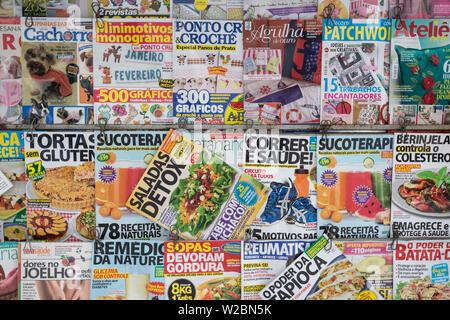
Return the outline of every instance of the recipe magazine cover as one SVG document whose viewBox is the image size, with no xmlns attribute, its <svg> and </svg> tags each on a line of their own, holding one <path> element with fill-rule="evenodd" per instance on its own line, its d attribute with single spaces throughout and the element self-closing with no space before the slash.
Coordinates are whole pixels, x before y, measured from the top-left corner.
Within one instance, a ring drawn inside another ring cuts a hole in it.
<svg viewBox="0 0 450 320">
<path fill-rule="evenodd" d="M 408 121 L 412 124 L 426 124 L 431 125 L 450 124 L 450 93 L 449 89 L 450 83 L 450 19 L 403 19 L 397 22 L 399 27 L 392 27 L 391 46 L 390 97 L 389 103 L 390 107 L 391 123 L 396 124 Z"/>
<path fill-rule="evenodd" d="M 400 240 L 395 251 L 394 262 L 394 281 L 393 291 L 395 300 L 450 300 L 449 262 L 450 260 L 450 242 L 447 240 L 412 240 L 404 241 Z"/>
<path fill-rule="evenodd" d="M 334 238 L 386 238 L 390 235 L 392 170 L 393 136 L 386 134 L 380 135 L 352 135 L 320 137 L 318 143 L 317 166 L 317 173 L 318 185 L 317 196 L 319 236 L 324 233 L 332 234 Z"/>
<path fill-rule="evenodd" d="M 19 262 L 18 257 L 18 243 L 14 242 L 8 242 L 4 243 L 0 243 L 0 301 L 11 300 L 17 300 L 18 298 L 19 270 L 18 266 Z"/>
<path fill-rule="evenodd" d="M 178 234 L 184 240 L 238 240 L 242 239 L 247 228 L 263 207 L 267 199 L 269 190 L 260 182 L 224 161 L 199 145 L 194 143 L 176 131 L 170 130 L 126 204 L 129 208 L 157 223 L 169 230 Z"/>
<path fill-rule="evenodd" d="M 159 300 L 164 299 L 164 241 L 122 240 L 93 241 L 92 266 L 90 297 L 91 300 Z"/>
<path fill-rule="evenodd" d="M 22 5 L 21 0 L 7 0 L 2 2 L 0 6 L 0 17 L 21 17 L 22 13 Z"/>
<path fill-rule="evenodd" d="M 323 235 L 312 245 L 302 253 L 273 280 L 262 289 L 259 293 L 260 299 L 265 300 L 383 300 L 382 296 L 375 290 L 371 284 L 356 268 L 346 257 L 329 239 L 326 235 Z"/>
<path fill-rule="evenodd" d="M 173 4 L 173 16 L 175 19 L 188 20 L 242 20 L 243 14 L 243 0 L 209 0 L 205 1 L 191 0 L 172 0 Z"/>
<path fill-rule="evenodd" d="M 163 240 L 168 239 L 168 231 L 155 223 L 126 207 L 126 202 L 144 173 L 157 150 L 166 136 L 167 131 L 111 131 L 103 133 L 96 131 L 95 178 L 96 214 L 97 237 L 101 240 L 106 239 L 140 239 Z"/>
<path fill-rule="evenodd" d="M 449 237 L 450 213 L 450 164 L 450 135 L 434 133 L 395 133 L 394 140 L 394 164 L 392 190 L 392 230 L 398 232 L 398 237 L 430 238 Z"/>
<path fill-rule="evenodd" d="M 400 14 L 401 19 L 446 19 L 450 18 L 450 3 L 446 0 L 396 0 L 394 1 L 390 1 L 390 14 L 392 19 L 396 19 L 397 9 L 396 8 L 398 5 L 401 9 Z"/>
<path fill-rule="evenodd" d="M 173 0 L 95 0 L 98 5 L 98 9 L 97 13 L 99 17 L 108 18 L 171 18 L 171 4 Z"/>
<path fill-rule="evenodd" d="M 68 17 L 75 18 L 93 18 L 92 4 L 93 0 L 21 0 L 22 4 L 21 8 L 23 17 L 45 17 L 68 18 Z"/>
<path fill-rule="evenodd" d="M 258 293 L 270 282 L 279 275 L 303 252 L 310 247 L 313 242 L 295 241 L 248 241 L 242 242 L 242 259 L 241 266 L 242 300 L 260 300 Z"/>
<path fill-rule="evenodd" d="M 321 19 L 325 19 L 331 14 L 330 18 L 337 19 L 389 19 L 389 2 L 394 2 L 398 0 L 322 0 L 318 0 L 318 17 Z M 330 13 L 327 12 L 327 8 L 331 8 Z M 405 0 L 410 1 L 412 0 Z"/>
<path fill-rule="evenodd" d="M 317 16 L 317 0 L 305 0 L 301 1 L 291 0 L 279 0 L 275 1 L 267 0 L 244 0 L 244 20 L 254 20 L 265 19 L 269 20 L 288 19 L 315 19 Z"/>
<path fill-rule="evenodd" d="M 0 98 L 0 124 L 17 124 L 21 122 L 22 110 L 21 104 L 22 98 L 21 81 L 22 75 L 22 67 L 20 62 L 21 50 L 21 31 L 20 27 L 21 25 L 20 18 L 3 18 L 0 16 Z"/>
<path fill-rule="evenodd" d="M 327 120 L 334 124 L 355 124 L 359 125 L 372 124 L 389 124 L 389 101 L 388 97 L 389 89 L 389 70 L 391 21 L 386 19 L 379 20 L 345 19 L 334 21 L 334 27 L 327 27 L 328 21 L 323 20 L 323 41 L 321 99 L 322 103 L 321 112 L 321 121 Z"/>
<path fill-rule="evenodd" d="M 335 241 L 334 243 L 355 266 L 360 273 L 371 283 L 373 288 L 386 300 L 392 300 L 393 298 L 392 292 L 393 284 L 393 251 L 389 242 L 385 241 L 369 241 L 365 242 L 355 241 Z"/>
<path fill-rule="evenodd" d="M 26 18 L 22 18 L 22 72 L 23 114 L 22 123 L 27 124 L 93 124 L 93 69 L 92 58 L 93 54 L 92 39 L 92 20 L 86 18 L 82 19 L 50 18 L 33 18 L 33 24 L 29 27 Z"/>
<path fill-rule="evenodd" d="M 166 240 L 164 248 L 164 262 L 165 294 L 168 300 L 241 300 L 241 242 L 221 241 L 197 241 L 193 242 L 179 241 L 175 242 Z"/>
<path fill-rule="evenodd" d="M 322 26 L 321 20 L 244 20 L 244 72 L 243 76 L 245 96 L 244 108 L 245 112 L 244 118 L 253 120 L 255 122 L 271 124 L 318 124 L 320 120 L 320 89 Z"/>
<path fill-rule="evenodd" d="M 94 57 L 94 78 L 95 122 L 102 124 L 135 124 L 170 123 L 174 121 L 172 113 L 172 21 L 167 19 L 159 19 L 141 18 L 139 19 L 105 19 L 103 24 L 95 24 Z"/>
<path fill-rule="evenodd" d="M 59 243 L 33 242 L 31 245 L 23 243 L 19 243 L 19 300 L 90 300 L 91 267 L 92 243 Z"/>
<path fill-rule="evenodd" d="M 182 20 L 174 20 L 174 29 L 173 76 L 174 80 L 173 93 L 174 115 L 179 121 L 184 120 L 190 123 L 221 124 L 243 124 L 243 87 L 242 76 L 243 70 L 242 49 L 242 21 Z"/>
<path fill-rule="evenodd" d="M 0 146 L 2 151 L 0 153 L 0 187 L 4 193 L 0 192 L 0 242 L 7 241 L 22 241 L 26 240 L 26 199 L 26 181 L 25 164 L 24 141 L 24 132 L 20 131 L 2 131 L 0 134 Z M 6 190 L 3 188 L 9 185 Z"/>
<path fill-rule="evenodd" d="M 244 135 L 243 171 L 264 184 L 271 189 L 268 198 L 263 210 L 256 217 L 249 227 L 251 239 L 260 240 L 298 240 L 317 239 L 317 217 L 316 200 L 317 192 L 316 188 L 317 184 L 316 148 L 317 136 L 260 134 L 248 132 Z"/>
<path fill-rule="evenodd" d="M 94 239 L 96 222 L 95 197 L 94 181 L 95 177 L 95 146 L 94 133 L 86 132 L 27 132 L 25 138 L 25 157 L 27 180 L 26 190 L 27 198 L 27 226 L 33 240 L 66 242 L 89 241 Z"/>
</svg>

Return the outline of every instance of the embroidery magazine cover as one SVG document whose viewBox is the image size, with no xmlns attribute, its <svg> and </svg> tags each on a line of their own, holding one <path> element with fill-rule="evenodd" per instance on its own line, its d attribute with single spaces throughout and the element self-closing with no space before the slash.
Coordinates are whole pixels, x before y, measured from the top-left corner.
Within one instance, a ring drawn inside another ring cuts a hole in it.
<svg viewBox="0 0 450 320">
<path fill-rule="evenodd" d="M 95 0 L 98 4 L 98 16 L 105 18 L 118 18 L 116 17 L 125 18 L 171 18 L 171 2 L 174 0 Z"/>
<path fill-rule="evenodd" d="M 317 160 L 317 197 L 319 234 L 332 234 L 334 238 L 388 238 L 390 230 L 392 174 L 393 135 L 348 135 L 346 136 L 331 136 L 319 138 Z"/>
<path fill-rule="evenodd" d="M 237 168 L 226 163 L 221 159 L 207 150 L 189 140 L 176 131 L 171 130 L 159 148 L 126 204 L 131 209 L 157 223 L 167 229 L 177 233 L 182 238 L 186 240 L 239 240 L 243 238 L 245 230 L 263 207 L 267 199 L 268 188 L 258 181 L 243 173 Z"/>
<path fill-rule="evenodd" d="M 176 20 L 173 22 L 174 28 L 174 64 L 173 73 L 174 83 L 173 90 L 174 116 L 178 119 L 182 117 L 188 122 L 198 123 L 233 124 L 243 123 L 243 89 L 242 74 L 243 70 L 242 51 L 242 21 L 218 21 L 204 20 L 188 21 Z"/>
<path fill-rule="evenodd" d="M 450 34 L 449 19 L 440 19 L 436 20 L 426 19 L 422 20 L 412 19 L 401 19 L 398 28 L 392 28 L 391 63 L 390 107 L 391 123 L 396 124 L 407 120 L 413 124 L 437 124 L 450 123 L 450 94 L 448 88 L 450 84 L 450 68 L 448 62 L 450 58 Z"/>
<path fill-rule="evenodd" d="M 331 29 L 327 26 L 328 20 L 323 20 L 323 41 L 321 99 L 322 105 L 321 120 L 327 120 L 334 124 L 389 124 L 389 101 L 388 97 L 389 83 L 390 32 L 391 20 L 376 20 L 348 19 L 334 21 L 334 25 Z"/>
<path fill-rule="evenodd" d="M 22 97 L 21 83 L 22 73 L 22 67 L 20 62 L 21 50 L 21 43 L 20 38 L 21 34 L 20 23 L 20 18 L 1 18 L 0 14 L 0 46 L 1 50 L 0 57 L 0 124 L 16 124 L 20 123 L 22 111 L 21 103 Z"/>
<path fill-rule="evenodd" d="M 96 223 L 99 239 L 140 239 L 163 240 L 168 239 L 168 233 L 166 229 L 129 209 L 125 204 L 165 137 L 168 132 L 118 131 L 112 132 L 96 132 L 95 180 L 96 206 Z"/>
<path fill-rule="evenodd" d="M 386 241 L 370 241 L 366 242 L 352 241 L 339 242 L 335 241 L 334 243 L 355 266 L 360 273 L 370 282 L 375 290 L 386 300 L 392 300 L 393 298 L 392 292 L 393 284 L 393 252 L 390 248 L 390 243 Z"/>
<path fill-rule="evenodd" d="M 397 231 L 399 237 L 413 237 L 417 238 L 432 237 L 449 237 L 450 211 L 450 195 L 449 191 L 450 179 L 449 165 L 450 161 L 450 135 L 433 133 L 410 133 L 406 134 L 396 133 L 394 137 L 394 166 L 392 192 L 392 230 Z"/>
<path fill-rule="evenodd" d="M 38 18 L 33 18 L 33 26 L 27 27 L 26 18 L 22 18 L 22 60 L 23 124 L 88 124 L 93 123 L 93 80 L 92 73 L 93 69 L 92 58 L 93 54 L 92 47 L 92 19 Z"/>
<path fill-rule="evenodd" d="M 164 241 L 117 240 L 113 241 L 108 240 L 106 241 L 97 241 L 93 242 L 92 266 L 90 300 L 155 300 L 164 299 Z"/>
<path fill-rule="evenodd" d="M 164 19 L 143 19 L 103 19 L 104 23 L 95 25 L 94 59 L 95 115 L 96 123 L 125 124 L 173 123 L 172 112 L 172 21 Z"/>
<path fill-rule="evenodd" d="M 173 16 L 175 19 L 190 20 L 242 20 L 243 14 L 243 0 L 210 0 L 206 1 L 190 0 L 172 0 L 173 4 Z"/>
<path fill-rule="evenodd" d="M 247 241 L 242 243 L 242 260 L 241 264 L 242 280 L 242 300 L 260 300 L 258 293 L 270 282 L 284 271 L 296 258 L 300 254 L 310 247 L 313 242 L 293 241 Z"/>
<path fill-rule="evenodd" d="M 22 9 L 21 0 L 2 0 L 0 6 L 0 17 L 21 17 L 22 13 Z"/>
<path fill-rule="evenodd" d="M 33 242 L 31 247 L 27 244 L 19 244 L 19 300 L 89 300 L 90 296 L 91 268 L 92 243 L 55 243 Z"/>
<path fill-rule="evenodd" d="M 399 241 L 395 251 L 394 266 L 394 300 L 450 300 L 450 290 L 449 271 L 450 242 L 447 240 L 422 240 L 410 240 L 406 241 Z"/>
<path fill-rule="evenodd" d="M 22 17 L 50 17 L 65 18 L 70 17 L 75 18 L 92 18 L 93 15 L 91 7 L 93 0 L 22 0 Z"/>
<path fill-rule="evenodd" d="M 219 241 L 206 241 L 186 242 L 182 241 L 178 242 L 166 241 L 164 249 L 164 265 L 165 287 L 166 296 L 168 300 L 241 300 L 241 242 Z"/>
<path fill-rule="evenodd" d="M 17 300 L 18 298 L 19 269 L 18 266 L 18 244 L 13 242 L 9 242 L 5 243 L 0 243 L 0 301 L 9 300 Z"/>
<path fill-rule="evenodd" d="M 394 2 L 398 0 L 323 0 L 318 0 L 318 15 L 320 19 L 326 18 L 328 14 L 327 11 L 327 7 L 332 9 L 330 18 L 337 19 L 389 19 L 389 2 Z M 405 0 L 410 1 L 412 0 Z"/>
<path fill-rule="evenodd" d="M 94 133 L 84 132 L 55 132 L 41 132 L 27 133 L 25 139 L 25 152 L 26 172 L 28 180 L 26 188 L 27 198 L 27 225 L 34 240 L 66 242 L 86 241 L 93 240 L 95 235 L 96 218 L 94 181 L 95 177 L 94 161 L 95 157 L 95 146 Z"/>
<path fill-rule="evenodd" d="M 245 20 L 244 25 L 244 65 L 245 119 L 250 119 L 256 122 L 271 124 L 314 124 L 320 122 L 320 86 L 321 58 L 322 24 L 321 20 Z"/>
<path fill-rule="evenodd" d="M 301 1 L 291 0 L 279 0 L 275 1 L 267 0 L 244 0 L 244 20 L 254 20 L 265 19 L 269 20 L 286 19 L 315 19 L 317 16 L 317 0 L 305 0 Z"/>
<path fill-rule="evenodd" d="M 3 192 L 0 192 L 0 242 L 7 241 L 22 241 L 26 240 L 26 180 L 25 165 L 24 142 L 24 133 L 21 131 L 2 131 L 0 134 L 0 146 L 2 151 L 0 153 L 0 187 Z M 4 187 L 9 185 L 5 191 Z"/>
<path fill-rule="evenodd" d="M 445 0 L 396 0 L 394 1 L 390 1 L 390 14 L 392 19 L 395 19 L 397 11 L 396 6 L 398 6 L 401 8 L 400 15 L 402 19 L 446 19 L 450 18 L 450 3 Z"/>
<path fill-rule="evenodd" d="M 300 255 L 278 276 L 261 290 L 259 294 L 261 300 L 383 300 L 380 294 L 375 290 L 371 284 L 333 243 L 329 244 L 328 236 L 324 235 Z"/>
<path fill-rule="evenodd" d="M 245 173 L 270 187 L 270 194 L 264 208 L 252 223 L 250 227 L 252 239 L 263 240 L 288 240 L 317 239 L 317 217 L 316 200 L 317 190 L 316 143 L 317 137 L 313 136 L 287 135 L 274 135 L 250 133 L 246 133 L 244 137 L 244 156 L 242 165 Z"/>
</svg>

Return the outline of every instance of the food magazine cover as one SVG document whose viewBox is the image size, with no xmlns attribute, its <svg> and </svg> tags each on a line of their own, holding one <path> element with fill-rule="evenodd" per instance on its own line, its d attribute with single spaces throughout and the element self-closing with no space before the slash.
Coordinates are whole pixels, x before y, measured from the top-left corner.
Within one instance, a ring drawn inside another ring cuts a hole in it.
<svg viewBox="0 0 450 320">
<path fill-rule="evenodd" d="M 22 0 L 22 17 L 50 17 L 65 18 L 69 17 L 74 18 L 92 18 L 93 14 L 91 7 L 93 0 Z"/>
<path fill-rule="evenodd" d="M 241 265 L 242 281 L 242 300 L 260 300 L 258 293 L 270 282 L 280 274 L 303 252 L 314 242 L 294 241 L 248 241 L 242 242 L 242 261 Z"/>
<path fill-rule="evenodd" d="M 395 300 L 450 300 L 449 262 L 450 258 L 450 242 L 447 240 L 410 240 L 406 241 L 399 241 L 395 251 L 394 264 L 394 286 L 393 288 Z"/>
<path fill-rule="evenodd" d="M 157 300 L 164 299 L 164 241 L 119 240 L 106 240 L 93 242 L 92 267 L 90 297 L 91 300 Z"/>
<path fill-rule="evenodd" d="M 317 239 L 317 211 L 316 207 L 317 185 L 316 146 L 317 136 L 287 135 L 278 135 L 260 134 L 247 132 L 244 137 L 244 144 L 243 171 L 264 184 L 270 188 L 269 196 L 264 208 L 249 227 L 251 238 L 259 240 L 290 240 Z"/>
<path fill-rule="evenodd" d="M 278 276 L 260 291 L 259 295 L 262 300 L 383 300 L 382 296 L 375 290 L 371 284 L 356 268 L 346 257 L 329 239 L 326 235 L 323 235 L 312 245 L 302 253 Z"/>
<path fill-rule="evenodd" d="M 0 184 L 4 192 L 0 194 L 0 242 L 7 241 L 22 241 L 26 240 L 26 223 L 26 181 L 25 164 L 24 141 L 24 132 L 20 131 L 2 131 L 0 134 L 0 146 L 2 151 L 0 153 L 0 175 L 4 177 L 0 180 Z M 11 186 L 5 191 L 2 187 L 7 184 Z"/>
<path fill-rule="evenodd" d="M 317 16 L 317 0 L 305 0 L 301 1 L 291 0 L 277 0 L 276 2 L 269 0 L 244 0 L 244 20 L 254 20 L 265 19 L 269 20 L 288 19 L 315 19 Z"/>
<path fill-rule="evenodd" d="M 332 124 L 355 124 L 359 125 L 372 124 L 389 124 L 389 101 L 388 97 L 389 83 L 390 33 L 391 21 L 386 19 L 381 20 L 343 19 L 334 21 L 334 26 L 329 28 L 325 19 L 323 24 L 322 82 L 321 87 L 321 121 L 328 121 Z"/>
<path fill-rule="evenodd" d="M 94 78 L 95 122 L 102 124 L 134 124 L 171 123 L 175 121 L 172 114 L 172 21 L 167 19 L 159 19 L 142 18 L 138 19 L 103 19 L 103 24 L 95 23 Z"/>
<path fill-rule="evenodd" d="M 90 296 L 91 268 L 92 243 L 60 243 L 32 242 L 31 248 L 29 244 L 19 243 L 19 300 L 89 300 Z"/>
<path fill-rule="evenodd" d="M 173 16 L 175 19 L 188 20 L 242 20 L 243 14 L 243 0 L 210 0 L 206 1 L 190 0 L 172 0 L 173 4 Z"/>
<path fill-rule="evenodd" d="M 400 7 L 400 17 L 403 19 L 446 19 L 450 18 L 450 3 L 446 0 L 397 0 L 393 1 L 390 1 L 390 14 L 392 19 L 396 19 L 397 10 L 396 7 Z"/>
<path fill-rule="evenodd" d="M 94 181 L 95 177 L 95 146 L 94 133 L 82 132 L 27 132 L 25 139 L 25 156 L 27 180 L 26 190 L 27 196 L 27 226 L 34 240 L 66 242 L 89 241 L 94 239 L 96 222 L 95 197 Z"/>
<path fill-rule="evenodd" d="M 98 5 L 98 9 L 97 13 L 99 17 L 108 18 L 171 18 L 171 4 L 173 0 L 95 0 Z"/>
<path fill-rule="evenodd" d="M 174 28 L 174 47 L 173 58 L 174 64 L 173 73 L 174 83 L 173 90 L 174 116 L 178 119 L 182 118 L 188 122 L 193 123 L 222 124 L 236 124 L 243 123 L 243 88 L 242 75 L 243 69 L 242 50 L 242 21 L 182 20 L 176 20 L 173 22 Z"/>
<path fill-rule="evenodd" d="M 0 6 L 0 17 L 21 17 L 22 13 L 22 0 L 2 0 Z"/>
<path fill-rule="evenodd" d="M 397 231 L 399 237 L 412 237 L 416 238 L 433 237 L 449 237 L 450 213 L 450 135 L 434 133 L 410 133 L 406 134 L 396 133 L 394 137 L 394 165 L 392 189 L 392 230 Z"/>
<path fill-rule="evenodd" d="M 318 0 L 318 16 L 320 19 L 327 18 L 331 12 L 331 18 L 336 19 L 389 19 L 389 3 L 397 0 L 324 0 Z M 330 13 L 326 12 L 330 9 Z M 405 0 L 408 1 L 412 0 Z"/>
<path fill-rule="evenodd" d="M 19 271 L 18 264 L 19 263 L 18 256 L 18 244 L 15 242 L 8 242 L 4 243 L 0 243 L 0 301 L 9 300 L 17 300 L 18 298 Z"/>
<path fill-rule="evenodd" d="M 93 123 L 93 78 L 92 73 L 93 69 L 92 58 L 93 54 L 92 41 L 92 19 L 33 18 L 33 25 L 29 27 L 26 22 L 26 18 L 22 18 L 22 70 L 23 116 L 22 123 L 27 124 L 88 124 Z"/>
<path fill-rule="evenodd" d="M 20 18 L 2 18 L 0 13 L 0 94 L 0 124 L 16 124 L 20 123 L 22 113 L 22 109 L 21 105 L 22 99 L 21 81 L 22 75 L 22 67 L 20 62 L 21 50 L 21 40 L 20 42 L 21 33 L 20 24 L 21 26 Z"/>
<path fill-rule="evenodd" d="M 450 85 L 450 34 L 449 19 L 401 19 L 397 28 L 393 26 L 392 31 L 390 85 L 390 107 L 391 123 L 396 124 L 408 121 L 413 124 L 420 124 L 437 125 L 450 122 L 450 94 L 448 89 Z"/>
<path fill-rule="evenodd" d="M 95 177 L 96 209 L 96 223 L 99 239 L 140 239 L 163 240 L 168 239 L 168 231 L 157 224 L 129 209 L 125 204 L 147 167 L 168 132 L 136 131 L 110 131 L 96 134 Z"/>
<path fill-rule="evenodd" d="M 199 241 L 191 242 L 179 241 L 175 242 L 166 240 L 164 250 L 164 261 L 165 293 L 168 300 L 241 300 L 241 242 L 219 241 Z"/>
<path fill-rule="evenodd" d="M 267 199 L 268 188 L 258 181 L 243 173 L 237 168 L 226 163 L 221 159 L 199 145 L 194 143 L 176 131 L 171 130 L 159 148 L 126 204 L 131 209 L 157 223 L 169 230 L 178 233 L 180 237 L 186 240 L 241 240 L 248 226 L 263 207 Z"/>
<path fill-rule="evenodd" d="M 391 207 L 392 167 L 393 141 L 393 135 L 353 135 L 320 137 L 318 143 L 317 166 L 317 197 L 319 234 L 332 234 L 334 238 L 388 238 L 390 233 Z"/>
</svg>

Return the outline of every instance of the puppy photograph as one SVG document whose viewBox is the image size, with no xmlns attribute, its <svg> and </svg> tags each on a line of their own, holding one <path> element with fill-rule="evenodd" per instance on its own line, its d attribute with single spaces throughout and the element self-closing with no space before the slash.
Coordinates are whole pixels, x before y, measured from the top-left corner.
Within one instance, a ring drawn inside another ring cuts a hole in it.
<svg viewBox="0 0 450 320">
<path fill-rule="evenodd" d="M 53 109 L 54 115 L 54 123 L 57 124 L 84 124 L 84 108 L 68 107 L 70 108 L 62 107 L 58 107 Z"/>
<path fill-rule="evenodd" d="M 50 113 L 50 110 L 48 104 L 47 98 L 44 94 L 41 99 L 42 100 L 31 99 L 31 107 L 25 106 L 23 107 L 23 111 L 24 115 L 23 122 L 25 124 L 47 124 L 47 117 Z"/>
</svg>

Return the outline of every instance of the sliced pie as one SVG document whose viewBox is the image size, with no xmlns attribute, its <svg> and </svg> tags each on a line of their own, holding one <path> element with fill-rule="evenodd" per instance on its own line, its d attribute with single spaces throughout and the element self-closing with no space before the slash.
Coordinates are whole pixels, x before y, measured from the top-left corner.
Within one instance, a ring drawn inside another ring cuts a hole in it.
<svg viewBox="0 0 450 320">
<path fill-rule="evenodd" d="M 27 226 L 35 241 L 36 240 L 57 241 L 63 238 L 66 234 L 68 229 L 68 225 L 67 220 L 63 217 L 54 213 L 44 210 L 42 211 L 37 211 L 27 214 Z"/>
</svg>

